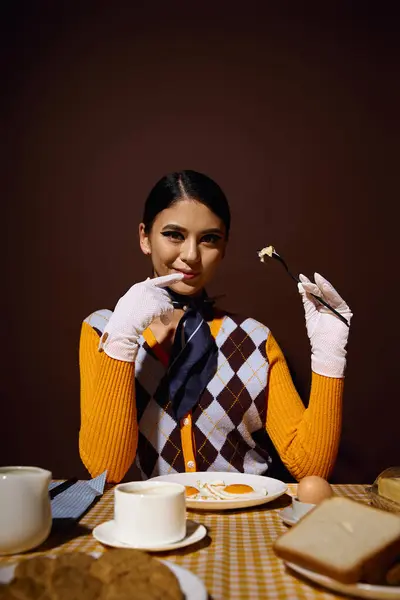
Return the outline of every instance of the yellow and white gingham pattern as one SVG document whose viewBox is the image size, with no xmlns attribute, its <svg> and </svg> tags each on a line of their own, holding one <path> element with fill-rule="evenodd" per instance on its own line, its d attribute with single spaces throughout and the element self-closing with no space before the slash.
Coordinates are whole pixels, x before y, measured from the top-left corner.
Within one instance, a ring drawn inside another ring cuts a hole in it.
<svg viewBox="0 0 400 600">
<path fill-rule="evenodd" d="M 262 599 L 305 600 L 342 598 L 342 596 L 326 592 L 298 579 L 286 570 L 282 561 L 276 557 L 272 549 L 273 541 L 287 529 L 279 517 L 279 511 L 291 501 L 286 495 L 277 500 L 251 510 L 212 512 L 188 512 L 188 518 L 205 525 L 208 529 L 208 537 L 197 544 L 171 553 L 160 553 L 155 555 L 174 562 L 188 569 L 202 579 L 213 600 L 251 600 Z M 72 539 L 58 538 L 51 536 L 38 551 L 11 557 L 0 557 L 0 566 L 39 554 L 47 553 L 54 555 L 69 552 L 103 552 L 107 549 L 93 539 L 91 531 L 96 525 L 113 518 L 113 490 L 109 489 L 80 522 Z M 336 493 L 363 502 L 369 502 L 364 485 L 340 485 L 332 487 Z M 295 495 L 297 485 L 289 484 L 289 493 Z"/>
</svg>

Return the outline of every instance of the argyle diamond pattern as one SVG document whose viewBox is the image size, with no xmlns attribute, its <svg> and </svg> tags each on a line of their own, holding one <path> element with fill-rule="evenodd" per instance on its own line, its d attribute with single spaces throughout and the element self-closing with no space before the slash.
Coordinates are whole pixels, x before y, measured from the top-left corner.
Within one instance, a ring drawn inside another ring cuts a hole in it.
<svg viewBox="0 0 400 600">
<path fill-rule="evenodd" d="M 264 474 L 268 468 L 269 458 L 264 448 L 259 448 L 256 439 L 265 437 L 266 390 L 268 378 L 268 364 L 265 347 L 269 331 L 264 325 L 252 319 L 229 315 L 225 316 L 216 340 L 219 352 L 217 372 L 208 385 L 192 414 L 192 421 L 197 470 L 220 470 Z M 136 397 L 138 408 L 139 438 L 137 461 L 144 478 L 165 474 L 185 471 L 185 467 L 180 434 L 180 424 L 175 421 L 162 381 L 166 369 L 142 339 L 135 367 L 136 385 Z"/>
</svg>

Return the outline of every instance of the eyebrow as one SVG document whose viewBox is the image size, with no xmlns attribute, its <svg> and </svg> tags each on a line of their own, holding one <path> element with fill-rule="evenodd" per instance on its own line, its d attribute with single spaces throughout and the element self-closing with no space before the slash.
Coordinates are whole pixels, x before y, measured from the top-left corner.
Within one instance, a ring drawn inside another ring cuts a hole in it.
<svg viewBox="0 0 400 600">
<path fill-rule="evenodd" d="M 171 230 L 181 232 L 187 232 L 187 229 L 183 227 L 173 223 L 165 225 L 162 229 L 162 231 Z M 225 234 L 224 233 L 221 229 L 217 228 L 210 228 L 212 229 L 208 229 L 201 232 L 202 235 L 207 234 L 217 234 L 222 236 Z"/>
</svg>

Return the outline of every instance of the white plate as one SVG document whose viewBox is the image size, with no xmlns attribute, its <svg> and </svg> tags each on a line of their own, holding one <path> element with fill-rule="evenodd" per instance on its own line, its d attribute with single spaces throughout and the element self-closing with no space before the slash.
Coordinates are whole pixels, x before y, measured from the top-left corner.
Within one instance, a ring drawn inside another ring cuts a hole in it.
<svg viewBox="0 0 400 600">
<path fill-rule="evenodd" d="M 197 487 L 197 481 L 210 483 L 214 481 L 221 480 L 227 484 L 245 484 L 251 486 L 255 491 L 254 493 L 246 494 L 237 499 L 227 500 L 216 500 L 212 499 L 196 500 L 190 498 L 186 498 L 186 504 L 188 508 L 199 510 L 223 510 L 245 508 L 259 505 L 270 502 L 284 494 L 288 490 L 288 485 L 279 480 L 263 476 L 229 472 L 214 472 L 208 471 L 204 472 L 182 473 L 155 477 L 151 480 L 158 481 L 166 481 L 179 483 L 186 486 L 192 486 Z M 267 495 L 260 490 L 267 489 Z"/>
<path fill-rule="evenodd" d="M 163 545 L 156 545 L 136 546 L 125 543 L 118 540 L 115 534 L 115 522 L 112 520 L 103 523 L 95 527 L 92 532 L 95 539 L 105 545 L 117 548 L 132 548 L 155 552 L 168 551 L 184 547 L 195 543 L 204 538 L 207 534 L 207 530 L 205 526 L 190 520 L 187 520 L 186 525 L 187 526 L 186 535 L 183 539 L 177 542 Z"/>
<path fill-rule="evenodd" d="M 186 569 L 170 561 L 160 560 L 163 563 L 174 573 L 178 580 L 182 591 L 185 597 L 185 600 L 207 600 L 208 594 L 203 582 L 194 574 Z M 0 567 L 0 584 L 8 584 L 13 578 L 16 564 L 2 567 Z M 96 558 L 100 557 L 100 553 L 91 553 Z"/>
<path fill-rule="evenodd" d="M 299 520 L 298 517 L 295 517 L 292 506 L 287 506 L 287 507 L 280 511 L 279 515 L 282 520 L 286 525 L 291 526 L 295 525 Z"/>
<path fill-rule="evenodd" d="M 353 584 L 344 584 L 328 577 L 286 561 L 286 566 L 306 578 L 330 590 L 355 597 L 373 600 L 400 600 L 400 587 L 396 586 L 380 586 L 361 583 Z"/>
<path fill-rule="evenodd" d="M 176 576 L 186 600 L 207 600 L 208 594 L 203 582 L 195 575 L 190 571 L 172 562 L 164 560 L 161 560 Z"/>
</svg>

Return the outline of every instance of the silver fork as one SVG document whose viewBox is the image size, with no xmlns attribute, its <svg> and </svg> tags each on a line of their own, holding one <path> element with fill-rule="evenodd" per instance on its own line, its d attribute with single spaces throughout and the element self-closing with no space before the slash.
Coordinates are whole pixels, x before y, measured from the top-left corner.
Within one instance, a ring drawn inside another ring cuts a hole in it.
<svg viewBox="0 0 400 600">
<path fill-rule="evenodd" d="M 331 311 L 345 324 L 349 327 L 349 324 L 345 317 L 342 315 L 325 301 L 323 298 L 312 293 L 310 294 L 319 302 Z M 299 278 L 291 273 L 286 262 L 285 261 L 282 256 L 277 253 L 274 248 L 272 251 L 272 257 L 281 263 L 284 267 L 291 278 L 297 283 L 301 283 Z"/>
</svg>

